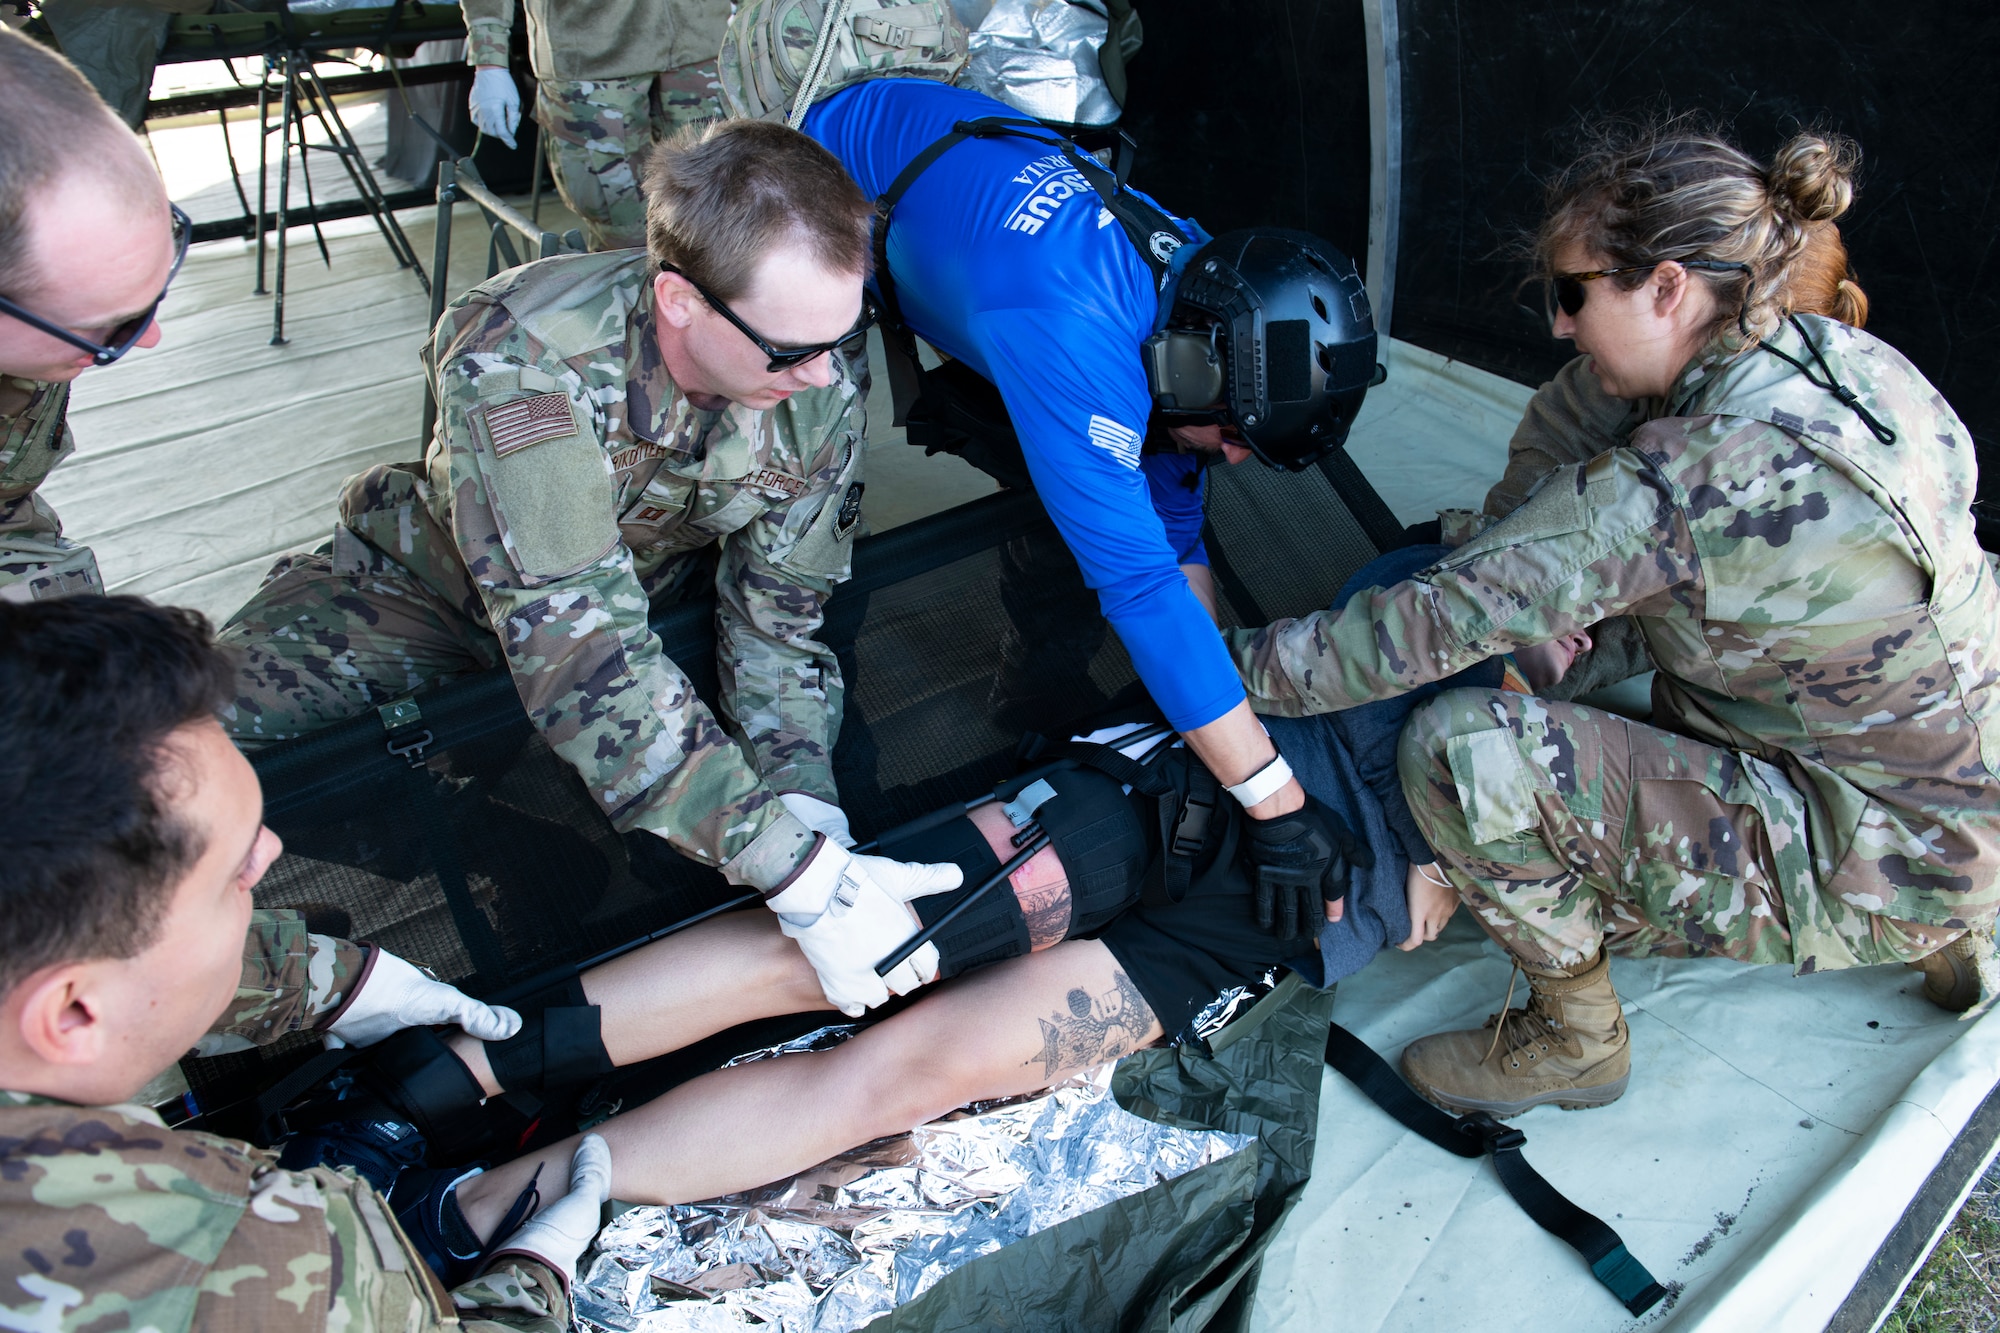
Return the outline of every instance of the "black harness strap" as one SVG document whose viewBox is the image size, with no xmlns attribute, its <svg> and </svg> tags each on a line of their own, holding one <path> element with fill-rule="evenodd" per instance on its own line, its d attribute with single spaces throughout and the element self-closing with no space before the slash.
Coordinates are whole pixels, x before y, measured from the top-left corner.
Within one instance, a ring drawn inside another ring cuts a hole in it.
<svg viewBox="0 0 2000 1333">
<path fill-rule="evenodd" d="M 1196 858 L 1208 845 L 1217 830 L 1216 814 L 1223 792 L 1220 784 L 1200 762 L 1190 762 L 1186 767 L 1187 790 L 1183 793 L 1152 764 L 1130 758 L 1111 745 L 1072 741 L 1063 746 L 1060 753 L 1077 763 L 1100 771 L 1156 802 L 1160 847 L 1160 877 L 1148 876 L 1141 903 L 1152 908 L 1182 903 L 1193 882 Z"/>
<path fill-rule="evenodd" d="M 1054 147 L 1097 193 L 1104 208 L 1119 222 L 1138 255 L 1153 273 L 1156 293 L 1164 294 L 1170 280 L 1172 255 L 1192 239 L 1170 216 L 1124 188 L 1134 154 L 1129 139 L 1121 138 L 1116 171 L 1107 170 L 1068 139 L 1048 130 L 1041 122 L 1026 118 L 988 117 L 958 123 L 912 158 L 876 200 L 871 242 L 894 410 L 893 424 L 903 426 L 921 391 L 922 376 L 913 335 L 903 319 L 886 251 L 891 215 L 905 193 L 936 161 L 957 144 L 971 138 L 1019 137 Z"/>
<path fill-rule="evenodd" d="M 410 796 L 408 809 L 431 856 L 432 866 L 459 938 L 476 971 L 474 994 L 497 987 L 508 975 L 504 950 L 492 926 L 473 897 L 459 854 L 450 815 L 425 764 L 424 754 L 434 741 L 433 733 L 422 726 L 421 712 L 413 699 L 404 698 L 378 708 L 389 753 L 405 760 Z"/>
<path fill-rule="evenodd" d="M 1355 1084 L 1367 1097 L 1405 1127 L 1455 1155 L 1468 1158 L 1490 1156 L 1503 1186 L 1534 1222 L 1581 1254 L 1599 1281 L 1635 1316 L 1646 1312 L 1668 1294 L 1607 1224 L 1578 1207 L 1549 1184 L 1522 1156 L 1526 1135 L 1482 1112 L 1456 1117 L 1430 1104 L 1414 1092 L 1379 1055 L 1338 1023 L 1330 1024 L 1325 1061 Z"/>
<path fill-rule="evenodd" d="M 252 1099 L 252 1113 L 260 1146 L 273 1146 L 290 1131 L 281 1114 L 288 1105 L 352 1060 L 359 1053 L 357 1047 L 343 1046 L 320 1050 Z"/>
</svg>

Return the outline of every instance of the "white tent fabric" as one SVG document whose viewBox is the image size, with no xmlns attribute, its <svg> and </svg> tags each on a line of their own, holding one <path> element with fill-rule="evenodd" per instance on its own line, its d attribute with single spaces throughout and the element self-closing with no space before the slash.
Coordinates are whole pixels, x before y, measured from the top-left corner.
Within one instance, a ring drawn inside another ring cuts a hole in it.
<svg viewBox="0 0 2000 1333">
<path fill-rule="evenodd" d="M 1675 1306 L 1646 1320 L 1694 1329 L 1822 1328 L 1971 1113 L 2000 1077 L 2000 1030 L 1989 1020 L 1965 1026 L 1923 1000 L 1916 972 L 1893 966 L 1796 978 L 1784 967 L 1751 967 L 1724 960 L 1615 960 L 1612 968 L 1634 1038 L 1632 1085 L 1616 1105 L 1577 1113 L 1543 1107 L 1514 1122 L 1529 1137 L 1524 1156 L 1578 1205 L 1603 1217 L 1673 1294 Z M 1615 1330 L 1635 1323 L 1570 1250 L 1535 1226 L 1505 1193 L 1488 1163 L 1451 1156 L 1398 1125 L 1331 1070 L 1325 1078 L 1314 1178 L 1265 1261 L 1255 1329 L 1318 1328 L 1337 1309 L 1342 1330 Z M 1410 954 L 1388 953 L 1340 987 L 1334 1017 L 1393 1062 L 1407 1041 L 1434 1031 L 1478 1026 L 1506 994 L 1510 964 L 1462 912 L 1440 941 Z"/>
</svg>

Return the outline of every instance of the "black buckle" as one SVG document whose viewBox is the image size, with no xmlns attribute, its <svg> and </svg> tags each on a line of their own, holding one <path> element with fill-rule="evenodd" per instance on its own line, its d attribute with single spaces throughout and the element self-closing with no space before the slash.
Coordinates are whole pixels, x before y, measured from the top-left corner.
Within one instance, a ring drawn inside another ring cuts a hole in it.
<svg viewBox="0 0 2000 1333">
<path fill-rule="evenodd" d="M 1528 1140 L 1523 1132 L 1496 1119 L 1487 1112 L 1473 1112 L 1460 1117 L 1456 1126 L 1458 1131 L 1476 1139 L 1487 1154 L 1522 1148 Z"/>
<path fill-rule="evenodd" d="M 1191 794 L 1183 804 L 1175 824 L 1170 844 L 1170 852 L 1177 857 L 1191 858 L 1198 854 L 1206 843 L 1215 805 L 1213 800 L 1205 800 Z"/>
<path fill-rule="evenodd" d="M 386 748 L 390 754 L 404 759 L 412 769 L 422 768 L 424 752 L 434 743 L 434 735 L 428 728 L 421 728 L 422 715 L 414 699 L 404 698 L 379 707 L 378 714 L 386 733 Z"/>
</svg>

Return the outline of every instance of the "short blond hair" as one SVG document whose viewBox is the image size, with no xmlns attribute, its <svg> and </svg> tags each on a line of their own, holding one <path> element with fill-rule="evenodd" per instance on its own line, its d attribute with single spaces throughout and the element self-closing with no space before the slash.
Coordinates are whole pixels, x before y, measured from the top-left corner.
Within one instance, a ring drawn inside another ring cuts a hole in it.
<svg viewBox="0 0 2000 1333">
<path fill-rule="evenodd" d="M 1590 148 L 1550 186 L 1548 215 L 1536 238 L 1535 253 L 1545 272 L 1554 273 L 1557 253 L 1574 244 L 1603 257 L 1609 267 L 1645 267 L 1668 261 L 1704 260 L 1745 265 L 1744 270 L 1690 270 L 1715 296 L 1718 314 L 1711 336 L 1732 334 L 1745 345 L 1774 331 L 1789 307 L 1797 269 L 1820 225 L 1830 226 L 1851 205 L 1859 153 L 1853 142 L 1836 134 L 1810 131 L 1792 137 L 1767 168 L 1717 134 L 1679 121 L 1636 125 L 1608 124 L 1592 130 Z M 1612 278 L 1630 290 L 1646 280 L 1644 272 Z"/>
</svg>

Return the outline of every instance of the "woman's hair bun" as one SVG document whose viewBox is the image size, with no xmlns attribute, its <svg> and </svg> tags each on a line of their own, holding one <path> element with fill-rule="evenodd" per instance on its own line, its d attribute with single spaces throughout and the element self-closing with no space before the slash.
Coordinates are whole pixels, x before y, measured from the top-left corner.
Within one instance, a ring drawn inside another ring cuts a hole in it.
<svg viewBox="0 0 2000 1333">
<path fill-rule="evenodd" d="M 1834 133 L 1808 132 L 1795 136 L 1778 151 L 1766 179 L 1775 207 L 1801 222 L 1830 221 L 1846 213 L 1854 194 L 1853 178 L 1859 161 L 1859 150 L 1852 140 Z"/>
</svg>

